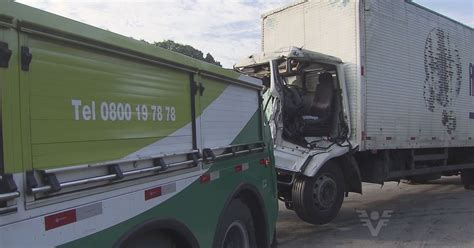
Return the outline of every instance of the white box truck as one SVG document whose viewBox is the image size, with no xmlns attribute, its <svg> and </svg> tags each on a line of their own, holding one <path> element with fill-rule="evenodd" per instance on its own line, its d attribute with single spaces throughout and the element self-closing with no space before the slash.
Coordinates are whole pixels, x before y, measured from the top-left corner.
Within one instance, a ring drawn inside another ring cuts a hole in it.
<svg viewBox="0 0 474 248">
<path fill-rule="evenodd" d="M 407 0 L 310 0 L 301 1 L 262 15 L 263 38 L 262 45 L 263 53 L 246 58 L 235 66 L 238 71 L 262 79 L 267 88 L 263 102 L 275 142 L 275 152 L 279 183 L 279 197 L 305 221 L 316 224 L 327 223 L 337 215 L 347 192 L 362 192 L 361 182 L 380 183 L 403 179 L 420 182 L 438 178 L 443 175 L 461 175 L 464 186 L 468 189 L 474 182 L 474 29 Z"/>
</svg>

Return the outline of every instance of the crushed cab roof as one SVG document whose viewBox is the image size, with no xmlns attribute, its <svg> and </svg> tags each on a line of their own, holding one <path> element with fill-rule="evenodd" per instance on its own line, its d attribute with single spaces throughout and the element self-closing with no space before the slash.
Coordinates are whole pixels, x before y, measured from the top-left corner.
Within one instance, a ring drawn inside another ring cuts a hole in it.
<svg viewBox="0 0 474 248">
<path fill-rule="evenodd" d="M 291 58 L 299 58 L 312 60 L 324 63 L 335 64 L 342 63 L 342 60 L 336 57 L 312 51 L 301 48 L 295 47 L 286 47 L 270 53 L 265 53 L 255 54 L 243 59 L 238 63 L 234 67 L 238 68 L 257 65 L 261 64 L 265 64 L 272 60 Z"/>
</svg>

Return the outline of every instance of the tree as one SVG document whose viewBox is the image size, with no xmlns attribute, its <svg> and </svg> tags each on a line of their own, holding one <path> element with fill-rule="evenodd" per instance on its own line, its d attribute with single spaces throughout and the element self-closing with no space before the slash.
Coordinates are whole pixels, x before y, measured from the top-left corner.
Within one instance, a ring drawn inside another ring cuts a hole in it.
<svg viewBox="0 0 474 248">
<path fill-rule="evenodd" d="M 177 43 L 171 40 L 165 40 L 161 42 L 155 42 L 154 45 L 167 49 L 171 51 L 177 52 L 196 59 L 217 65 L 222 67 L 221 63 L 215 60 L 213 56 L 209 53 L 208 52 L 204 58 L 204 56 L 203 52 L 189 45 L 188 45 Z"/>
</svg>

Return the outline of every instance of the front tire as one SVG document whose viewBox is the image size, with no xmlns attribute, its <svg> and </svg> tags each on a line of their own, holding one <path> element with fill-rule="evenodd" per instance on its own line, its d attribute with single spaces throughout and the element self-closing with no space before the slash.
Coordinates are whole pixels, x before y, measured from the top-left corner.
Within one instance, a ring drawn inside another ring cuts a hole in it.
<svg viewBox="0 0 474 248">
<path fill-rule="evenodd" d="M 216 241 L 214 245 L 215 248 L 257 248 L 255 228 L 250 210 L 241 200 L 234 199 L 226 210 L 221 221 L 218 226 L 220 228 L 217 232 Z"/>
<path fill-rule="evenodd" d="M 301 175 L 297 177 L 293 185 L 292 196 L 294 209 L 299 217 L 304 221 L 312 224 L 319 225 L 328 223 L 336 217 L 342 205 L 345 191 L 345 186 L 343 174 L 337 163 L 329 161 L 323 167 L 314 177 L 308 177 Z"/>
</svg>

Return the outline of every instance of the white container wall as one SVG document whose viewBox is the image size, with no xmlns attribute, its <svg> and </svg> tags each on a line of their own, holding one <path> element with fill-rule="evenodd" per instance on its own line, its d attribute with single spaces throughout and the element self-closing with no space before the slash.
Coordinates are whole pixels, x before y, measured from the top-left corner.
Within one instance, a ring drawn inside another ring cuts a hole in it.
<svg viewBox="0 0 474 248">
<path fill-rule="evenodd" d="M 408 1 L 402 0 L 369 0 L 365 1 L 343 0 L 315 0 L 313 1 L 302 1 L 263 15 L 263 51 L 268 52 L 287 46 L 297 46 L 341 58 L 345 64 L 345 77 L 348 90 L 353 139 L 360 143 L 360 150 L 373 149 L 389 149 L 474 146 L 474 29 Z"/>
</svg>

